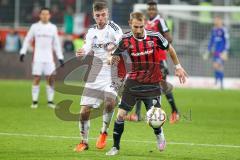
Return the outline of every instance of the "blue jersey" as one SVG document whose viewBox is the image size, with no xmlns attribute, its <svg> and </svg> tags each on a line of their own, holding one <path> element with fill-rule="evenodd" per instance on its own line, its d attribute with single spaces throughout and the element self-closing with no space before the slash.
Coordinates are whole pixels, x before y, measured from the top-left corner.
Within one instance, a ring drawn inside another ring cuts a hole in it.
<svg viewBox="0 0 240 160">
<path fill-rule="evenodd" d="M 218 57 L 223 52 L 228 52 L 229 48 L 229 35 L 227 29 L 224 27 L 220 27 L 222 28 L 213 28 L 211 32 L 211 35 L 210 40 L 208 46 L 208 50 L 209 52 L 213 52 L 214 56 L 214 57 Z"/>
</svg>

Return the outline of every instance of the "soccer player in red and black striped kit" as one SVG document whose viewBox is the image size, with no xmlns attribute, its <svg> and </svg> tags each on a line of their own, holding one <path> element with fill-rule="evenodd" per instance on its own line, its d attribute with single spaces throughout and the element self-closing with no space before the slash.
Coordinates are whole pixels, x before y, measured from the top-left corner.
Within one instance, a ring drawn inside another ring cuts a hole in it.
<svg viewBox="0 0 240 160">
<path fill-rule="evenodd" d="M 170 43 L 172 43 L 172 37 L 169 31 L 169 29 L 165 21 L 158 13 L 157 4 L 155 1 L 152 0 L 148 2 L 147 16 L 148 14 L 149 19 L 144 27 L 148 30 L 161 33 L 168 41 Z M 163 80 L 161 82 L 163 90 L 167 99 L 171 107 L 172 111 L 170 118 L 170 123 L 172 124 L 178 121 L 180 117 L 179 114 L 177 107 L 175 103 L 174 97 L 172 91 L 171 92 L 164 92 L 164 88 L 165 89 L 167 89 L 166 86 L 168 86 L 167 81 L 166 83 L 167 76 L 169 73 L 167 63 L 167 54 L 165 50 L 160 49 L 159 52 L 161 53 L 160 56 L 160 64 L 162 68 Z M 137 101 L 136 106 L 136 110 L 134 114 L 128 116 L 128 120 L 138 121 L 141 120 L 141 101 Z"/>
<path fill-rule="evenodd" d="M 181 83 L 185 83 L 187 74 L 183 68 L 182 68 L 175 51 L 171 44 L 159 33 L 145 30 L 144 28 L 145 22 L 145 18 L 143 14 L 139 12 L 135 12 L 130 14 L 129 24 L 131 28 L 131 32 L 124 34 L 121 41 L 120 41 L 116 50 L 113 54 L 111 59 L 111 63 L 115 65 L 119 64 L 122 54 L 127 54 L 131 60 L 131 70 L 127 72 L 127 77 L 118 111 L 117 118 L 114 124 L 113 139 L 114 143 L 112 148 L 105 155 L 114 155 L 118 154 L 120 147 L 120 141 L 124 128 L 124 120 L 128 112 L 130 112 L 135 104 L 137 99 L 141 99 L 145 104 L 147 109 L 150 109 L 154 104 L 154 100 L 159 106 L 154 107 L 161 107 L 161 105 L 158 97 L 161 93 L 161 89 L 159 83 L 162 79 L 162 74 L 159 66 L 160 64 L 160 57 L 161 53 L 159 51 L 160 49 L 168 51 L 175 66 L 175 72 L 176 76 L 178 76 Z M 158 150 L 163 151 L 166 145 L 166 143 L 162 128 L 153 128 L 154 133 L 156 135 Z M 153 89 L 148 91 L 147 86 Z"/>
</svg>

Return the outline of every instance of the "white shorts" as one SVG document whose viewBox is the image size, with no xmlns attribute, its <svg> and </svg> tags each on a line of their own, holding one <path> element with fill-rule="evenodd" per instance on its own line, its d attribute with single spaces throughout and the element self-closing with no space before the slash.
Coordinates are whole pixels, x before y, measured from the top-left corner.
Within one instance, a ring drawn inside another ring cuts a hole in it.
<svg viewBox="0 0 240 160">
<path fill-rule="evenodd" d="M 84 88 L 83 93 L 81 97 L 80 105 L 84 105 L 96 108 L 100 107 L 101 103 L 107 99 L 105 98 L 110 98 L 115 100 L 117 96 L 118 90 L 120 83 L 118 84 L 115 82 L 114 84 L 110 79 L 109 81 L 103 78 L 104 79 L 100 80 L 99 79 L 94 82 L 89 83 L 89 82 L 86 83 Z"/>
<path fill-rule="evenodd" d="M 48 76 L 52 74 L 55 74 L 55 68 L 56 70 L 55 63 L 43 62 L 33 62 L 32 65 L 32 75 L 34 75 L 41 76 L 42 74 L 46 76 Z"/>
</svg>

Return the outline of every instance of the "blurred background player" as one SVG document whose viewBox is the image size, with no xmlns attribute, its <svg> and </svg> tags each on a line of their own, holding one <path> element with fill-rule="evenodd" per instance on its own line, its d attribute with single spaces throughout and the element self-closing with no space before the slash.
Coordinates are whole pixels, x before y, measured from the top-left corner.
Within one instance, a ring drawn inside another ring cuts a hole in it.
<svg viewBox="0 0 240 160">
<path fill-rule="evenodd" d="M 90 125 L 90 113 L 92 108 L 99 108 L 101 103 L 104 102 L 103 119 L 103 125 L 96 143 L 96 147 L 99 149 L 103 149 L 106 145 L 107 133 L 114 111 L 114 107 L 116 102 L 117 92 L 113 85 L 113 78 L 112 72 L 114 72 L 113 66 L 109 65 L 109 58 L 111 55 L 111 51 L 113 51 L 120 40 L 123 33 L 121 29 L 118 25 L 113 22 L 108 20 L 109 18 L 109 12 L 107 7 L 107 3 L 99 1 L 93 4 L 93 17 L 96 23 L 93 27 L 89 29 L 87 34 L 85 43 L 82 49 L 78 50 L 75 56 L 83 56 L 93 52 L 94 56 L 91 68 L 81 99 L 80 106 L 81 106 L 79 127 L 81 136 L 81 141 L 75 148 L 75 152 L 80 152 L 84 151 L 88 149 L 88 137 Z M 92 77 L 97 76 L 95 81 L 91 82 Z M 115 71 L 117 75 L 117 66 Z M 100 59 L 101 63 L 97 60 Z"/>
<path fill-rule="evenodd" d="M 162 79 L 162 74 L 159 67 L 160 63 L 160 54 L 159 49 L 168 50 L 171 56 L 172 61 L 175 65 L 175 72 L 176 76 L 178 76 L 181 83 L 184 83 L 187 75 L 184 69 L 182 68 L 175 51 L 171 44 L 159 33 L 157 32 L 148 31 L 144 29 L 145 21 L 145 16 L 140 12 L 132 12 L 130 16 L 129 24 L 132 31 L 124 34 L 122 39 L 119 43 L 117 50 L 113 53 L 112 62 L 114 64 L 118 64 L 123 53 L 123 52 L 127 52 L 131 59 L 132 68 L 127 77 L 119 106 L 116 120 L 114 124 L 113 139 L 114 143 L 112 148 L 105 154 L 112 156 L 118 154 L 120 147 L 120 142 L 121 136 L 124 130 L 124 120 L 126 116 L 132 109 L 135 104 L 137 99 L 140 99 L 144 101 L 147 111 L 154 105 L 153 101 L 159 102 L 157 107 L 161 107 L 160 101 L 157 97 L 161 94 L 160 84 L 159 83 Z M 162 127 L 158 128 L 153 128 L 157 141 L 157 146 L 160 152 L 165 149 L 166 143 Z M 140 89 L 145 87 L 143 86 L 152 86 L 156 89 L 154 91 L 150 91 L 146 93 Z M 140 88 L 137 92 L 133 91 L 133 88 Z"/>
<path fill-rule="evenodd" d="M 215 80 L 216 86 L 218 83 L 219 80 L 220 82 L 220 88 L 223 89 L 224 87 L 223 81 L 224 77 L 224 61 L 226 61 L 228 57 L 229 47 L 230 47 L 229 42 L 229 35 L 227 30 L 223 23 L 222 18 L 218 16 L 217 15 L 214 19 L 214 26 L 212 30 L 211 29 L 211 34 L 208 46 L 208 50 L 207 55 L 209 55 L 209 53 L 212 53 L 213 57 L 213 64 Z"/>
<path fill-rule="evenodd" d="M 170 43 L 172 43 L 172 37 L 169 31 L 170 31 L 164 19 L 158 14 L 157 3 L 154 1 L 149 1 L 148 4 L 147 13 L 148 19 L 145 28 L 148 30 L 152 30 L 152 31 L 161 33 L 168 41 Z M 164 92 L 166 93 L 165 95 L 171 107 L 172 111 L 170 118 L 170 123 L 174 123 L 178 121 L 179 119 L 179 115 L 177 107 L 175 103 L 174 97 L 172 92 Z M 167 86 L 166 82 L 167 78 L 167 76 L 169 73 L 167 63 L 167 52 L 164 50 L 160 50 L 160 58 L 161 56 L 160 62 L 161 60 L 160 64 L 163 76 L 162 86 Z M 128 117 L 129 120 L 141 120 L 141 101 L 139 101 L 136 103 L 136 107 L 135 114 L 133 114 L 129 116 Z"/>
<path fill-rule="evenodd" d="M 34 49 L 32 67 L 32 75 L 34 76 L 32 88 L 32 103 L 31 108 L 38 108 L 38 100 L 40 89 L 39 85 L 40 83 L 41 75 L 44 74 L 46 78 L 46 90 L 47 94 L 48 106 L 55 109 L 55 104 L 53 103 L 54 95 L 54 72 L 56 67 L 54 60 L 53 52 L 54 50 L 60 63 L 62 68 L 64 64 L 63 59 L 64 59 L 59 38 L 58 34 L 58 30 L 56 26 L 49 21 L 51 16 L 49 8 L 42 8 L 40 12 L 40 22 L 35 23 L 31 26 L 24 40 L 23 45 L 20 51 L 20 61 L 23 62 L 29 45 L 34 41 Z"/>
</svg>

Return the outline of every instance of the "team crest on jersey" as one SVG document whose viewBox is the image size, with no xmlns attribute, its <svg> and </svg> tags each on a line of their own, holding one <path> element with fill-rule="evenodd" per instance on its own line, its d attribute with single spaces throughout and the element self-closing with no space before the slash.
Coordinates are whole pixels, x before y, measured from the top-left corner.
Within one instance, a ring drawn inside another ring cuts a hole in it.
<svg viewBox="0 0 240 160">
<path fill-rule="evenodd" d="M 130 44 L 129 47 L 129 49 L 133 49 L 134 48 L 132 44 Z"/>
<path fill-rule="evenodd" d="M 152 41 L 147 41 L 148 46 L 153 47 L 154 47 L 154 42 Z"/>
</svg>

